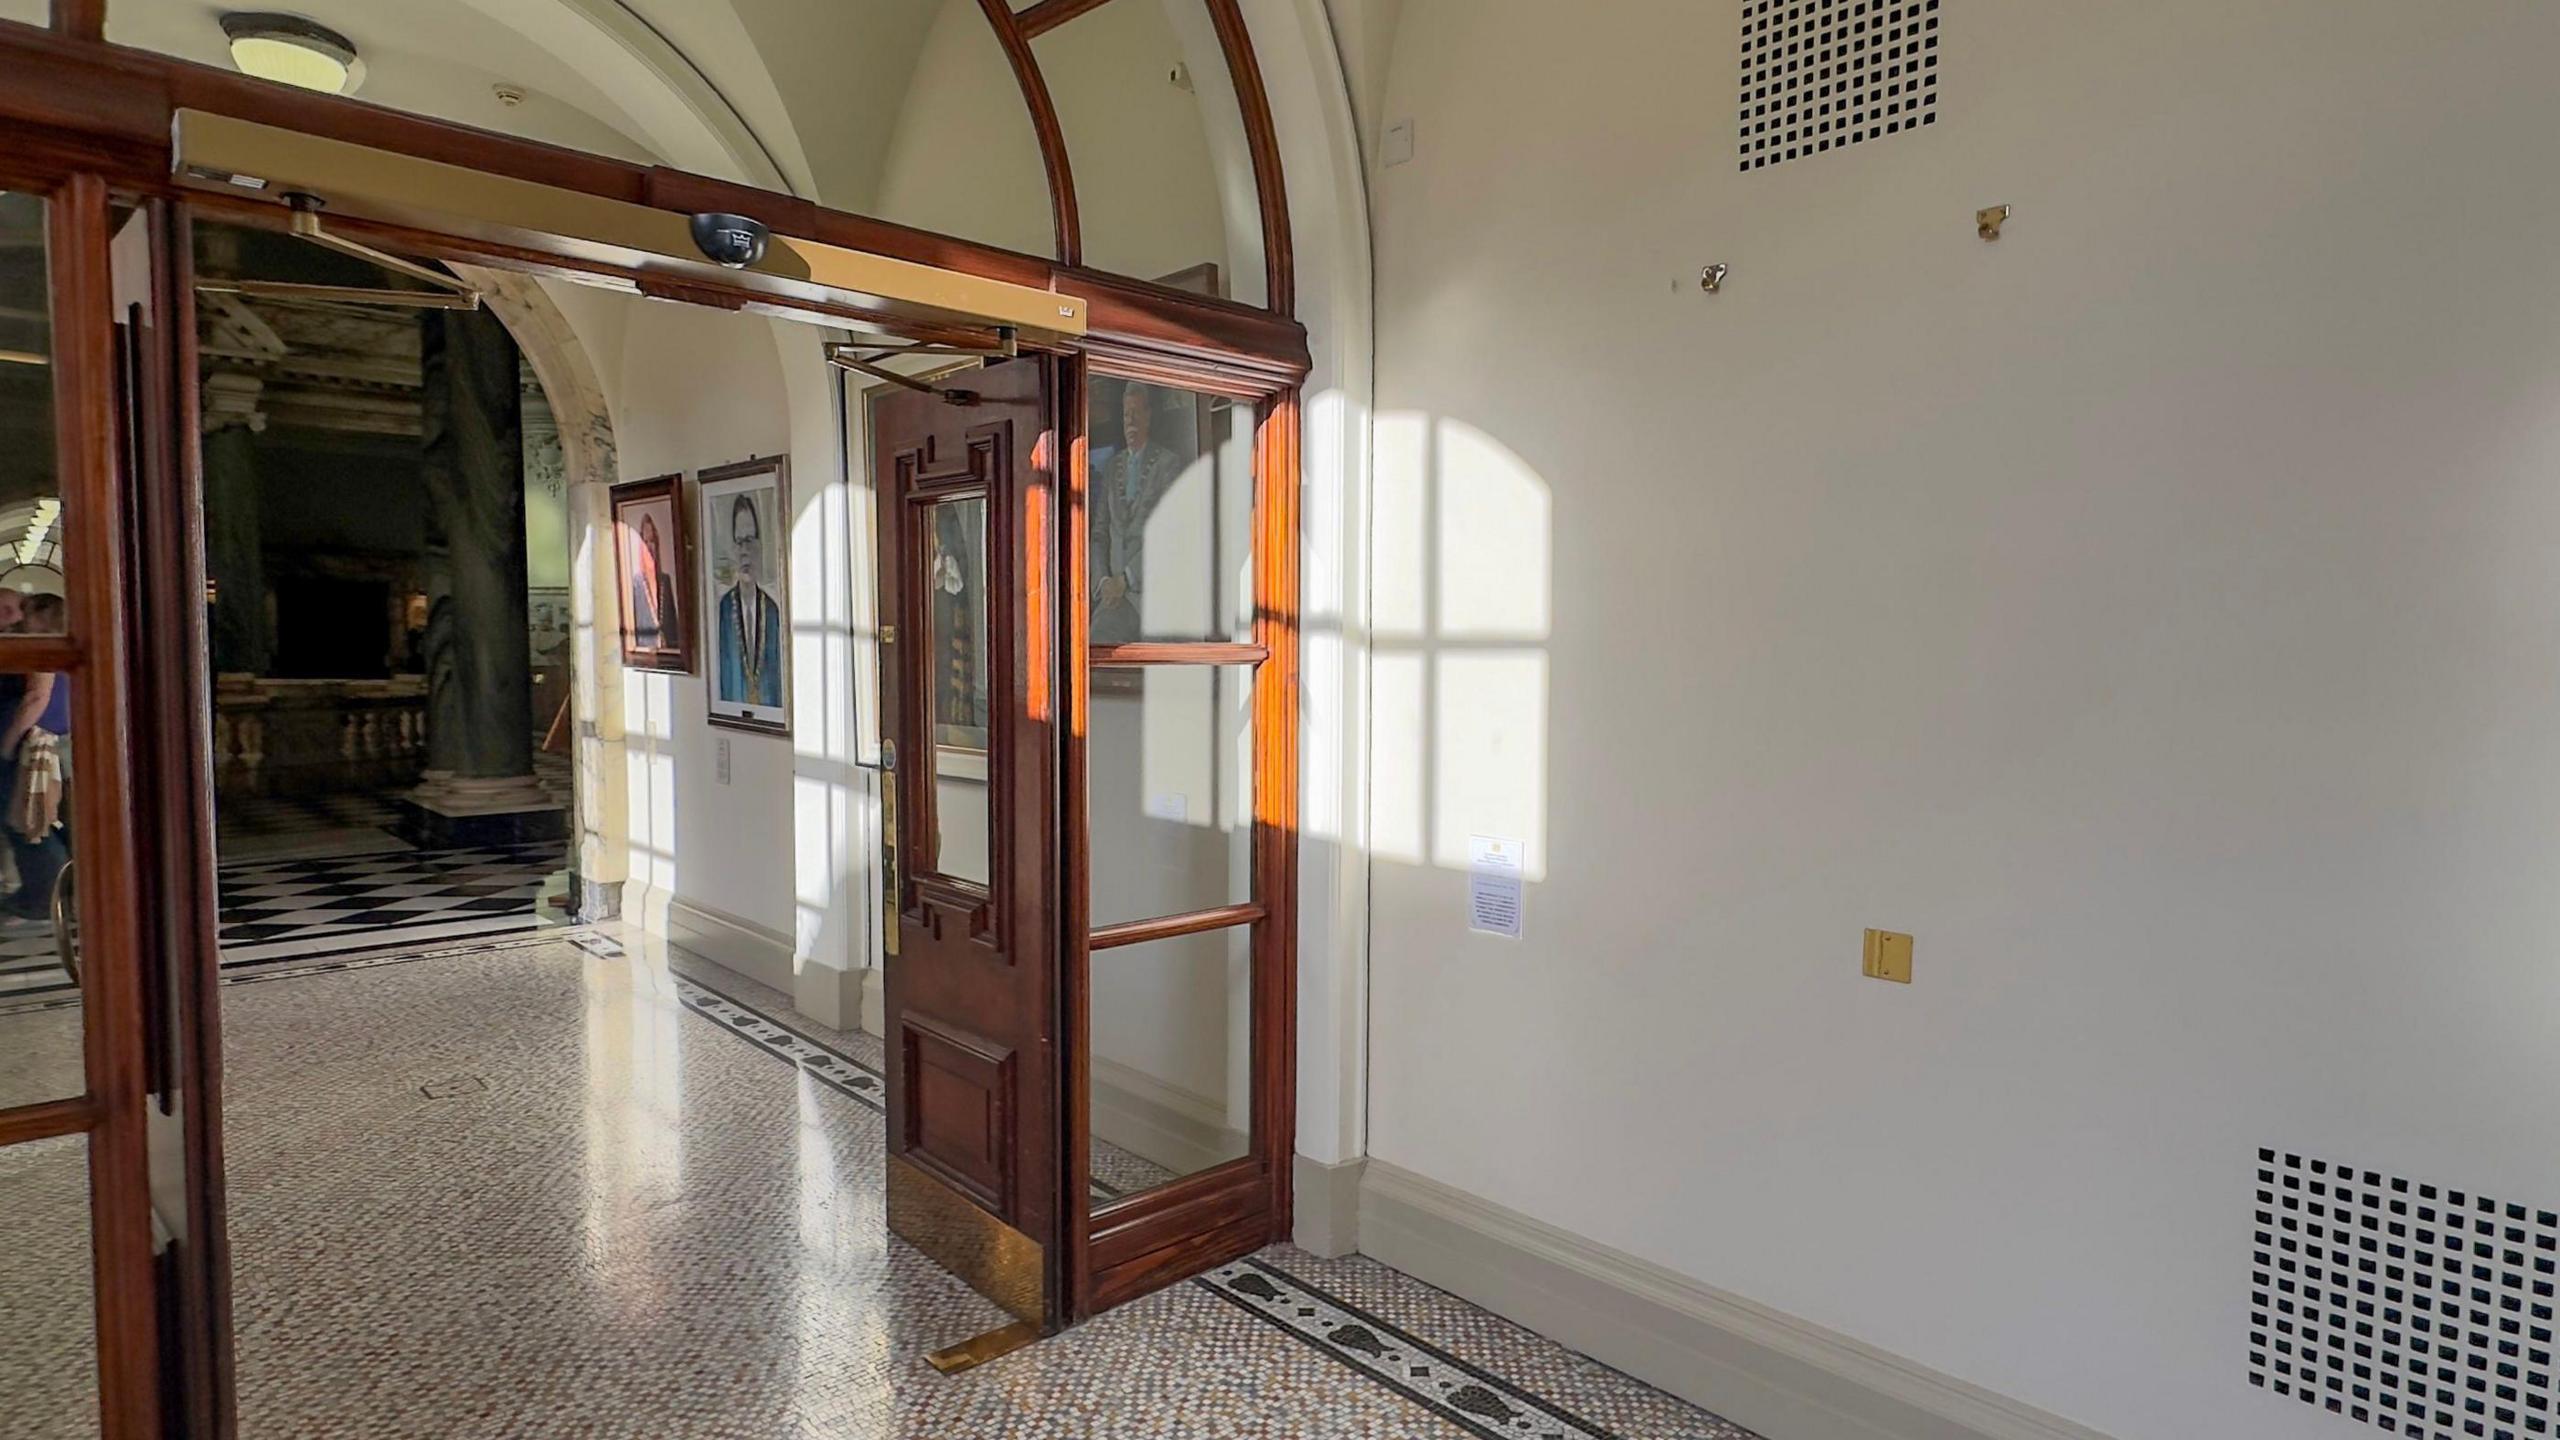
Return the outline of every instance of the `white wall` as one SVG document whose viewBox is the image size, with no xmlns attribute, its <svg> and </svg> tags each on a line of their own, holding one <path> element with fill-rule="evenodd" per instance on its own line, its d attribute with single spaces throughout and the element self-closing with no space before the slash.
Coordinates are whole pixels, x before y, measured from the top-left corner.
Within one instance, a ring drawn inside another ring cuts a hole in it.
<svg viewBox="0 0 2560 1440">
<path fill-rule="evenodd" d="M 816 971 L 840 973 L 866 963 L 870 859 L 858 838 L 869 821 L 870 787 L 854 763 L 852 503 L 842 463 L 832 371 L 823 363 L 820 331 L 800 325 L 554 284 L 545 286 L 571 322 L 608 397 L 623 480 L 687 473 L 757 455 L 786 454 L 791 464 L 792 735 L 786 739 L 710 727 L 703 674 L 621 673 L 631 859 L 625 909 L 644 924 L 663 925 L 668 902 L 748 926 L 762 943 L 745 955 L 719 954 L 794 992 L 823 1019 L 849 1024 L 843 991 Z M 730 779 L 719 778 L 718 749 L 730 747 Z"/>
<path fill-rule="evenodd" d="M 2339 1436 L 2341 1423 L 2244 1381 L 2253 1147 L 2267 1143 L 2545 1205 L 2560 1197 L 2560 969 L 2551 964 L 2560 803 L 2560 287 L 2552 284 L 2560 9 L 2513 0 L 2441 7 L 2368 0 L 2165 0 L 2101 7 L 1976 0 L 1946 5 L 1942 121 L 1932 130 L 1745 176 L 1733 169 L 1737 4 L 1405 0 L 1381 118 L 1417 121 L 1417 160 L 1374 176 L 1379 296 L 1373 1155 L 2119 1436 Z M 1468 836 L 1521 834 L 1535 849 L 1524 942 L 1469 936 L 1462 921 Z M 1862 926 L 1917 933 L 1912 989 L 1858 978 Z M 1971 212 L 2014 204 L 2006 239 L 1980 243 Z M 1695 288 L 1708 261 L 1734 267 L 1720 298 Z"/>
</svg>

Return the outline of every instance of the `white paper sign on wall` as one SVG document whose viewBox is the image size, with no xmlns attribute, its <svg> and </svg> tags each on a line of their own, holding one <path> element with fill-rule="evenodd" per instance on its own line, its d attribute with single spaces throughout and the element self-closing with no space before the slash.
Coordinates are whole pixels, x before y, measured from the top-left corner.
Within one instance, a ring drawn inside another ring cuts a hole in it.
<svg viewBox="0 0 2560 1440">
<path fill-rule="evenodd" d="M 1522 933 L 1524 843 L 1514 838 L 1471 836 L 1469 927 L 1474 932 L 1518 939 Z"/>
</svg>

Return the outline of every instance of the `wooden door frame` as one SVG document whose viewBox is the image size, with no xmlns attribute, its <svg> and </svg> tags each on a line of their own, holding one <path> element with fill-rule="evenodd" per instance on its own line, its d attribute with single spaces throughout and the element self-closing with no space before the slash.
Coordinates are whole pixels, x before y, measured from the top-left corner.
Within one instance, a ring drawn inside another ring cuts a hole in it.
<svg viewBox="0 0 2560 1440">
<path fill-rule="evenodd" d="M 163 1379 L 173 1361 L 186 1373 L 186 1339 L 177 1358 L 163 1352 L 162 1308 L 172 1281 L 155 1250 L 150 1135 L 155 1095 L 166 1097 L 177 1073 L 164 1024 L 155 1038 L 155 1004 L 171 1000 L 146 970 L 155 939 L 152 918 L 137 902 L 157 859 L 135 818 L 153 783 L 139 737 L 150 729 L 144 668 L 133 645 L 140 591 L 156 578 L 132 576 L 126 560 L 137 522 L 121 465 L 156 468 L 154 456 L 121 454 L 118 402 L 150 404 L 165 355 L 147 353 L 139 388 L 119 371 L 109 182 L 93 172 L 39 178 L 0 170 L 0 186 L 45 197 L 57 488 L 62 500 L 65 589 L 71 633 L 65 637 L 0 636 L 0 671 L 52 671 L 71 678 L 73 734 L 88 740 L 70 800 L 81 849 L 78 861 L 84 1085 L 82 1096 L 0 1110 L 0 1144 L 86 1135 L 92 1298 L 103 1440 L 157 1440 L 163 1431 Z"/>
<path fill-rule="evenodd" d="M 1288 1234 L 1294 1120 L 1298 390 L 1310 368 L 1305 329 L 1296 321 L 1291 234 L 1270 107 L 1236 0 L 1205 0 L 1233 73 L 1260 201 L 1269 309 L 1195 295 L 1080 265 L 1067 169 L 1058 162 L 1061 258 L 1021 255 L 660 166 L 641 166 L 297 90 L 104 42 L 104 0 L 56 0 L 50 29 L 0 21 L 0 185 L 50 198 L 57 429 L 68 557 L 77 577 L 70 638 L 0 637 L 0 666 L 76 673 L 75 724 L 117 743 L 89 745 L 74 796 L 85 894 L 153 894 L 153 907 L 87 907 L 86 1095 L 0 1111 L 0 1142 L 89 1135 L 104 1440 L 160 1440 L 163 1424 L 227 1435 L 226 1407 L 207 1413 L 190 1389 L 226 1399 L 231 1336 L 225 1309 L 176 1318 L 187 1357 L 164 1356 L 153 1306 L 162 1282 L 151 1247 L 147 1076 L 194 1066 L 197 1101 L 180 1118 L 198 1201 L 189 1207 L 216 1300 L 227 1269 L 221 1248 L 218 986 L 211 932 L 211 809 L 186 776 L 204 761 L 204 720 L 184 697 L 201 649 L 200 481 L 193 424 L 169 427 L 172 448 L 133 457 L 143 476 L 130 505 L 117 480 L 108 210 L 111 195 L 155 205 L 180 236 L 191 214 L 272 227 L 285 222 L 273 204 L 182 189 L 171 176 L 172 116 L 186 108 L 291 128 L 676 213 L 736 210 L 793 236 L 1058 291 L 1087 301 L 1090 333 L 1066 363 L 1056 429 L 1082 487 L 1085 366 L 1256 402 L 1257 565 L 1287 568 L 1257 581 L 1289 603 L 1256 626 L 1277 629 L 1256 699 L 1257 734 L 1288 735 L 1285 759 L 1259 765 L 1254 873 L 1271 909 L 1257 943 L 1254 1033 L 1260 1206 L 1233 1209 L 1220 1244 Z M 351 219 L 336 227 L 395 249 L 560 277 L 598 274 L 567 242 L 511 249 Z M 1068 1313 L 1085 1314 L 1136 1284 L 1093 1269 L 1084 1224 L 1069 1224 Z M 146 946 L 182 943 L 170 956 L 174 1006 L 155 1050 L 142 965 Z M 641 290 L 738 310 L 767 300 L 713 276 L 677 286 L 626 274 Z M 188 353 L 142 387 L 172 417 L 192 417 L 197 391 Z M 1023 38 L 1093 7 L 1055 0 L 1019 21 L 1001 0 L 981 0 L 999 31 Z M 1081 1030 L 1063 1032 L 1075 1082 L 1061 1087 L 1082 1183 L 1084 1043 Z M 1085 1019 L 1081 889 L 1071 901 L 1078 930 L 1060 987 Z M 1064 670 L 1081 786 L 1084 663 Z M 184 275 L 156 274 L 172 329 L 184 311 Z M 1081 624 L 1081 569 L 1051 624 Z M 163 1377 L 189 1406 L 184 1417 L 160 1414 Z M 1064 157 L 1052 115 L 1040 133 L 1045 157 Z M 139 523 L 142 539 L 129 574 L 121 538 Z M 1229 1201 L 1175 1186 L 1214 1215 Z M 194 616 L 192 639 L 173 621 Z"/>
<path fill-rule="evenodd" d="M 1059 928 L 1063 1136 L 1060 1203 L 1067 1217 L 1069 1312 L 1081 1319 L 1292 1235 L 1296 1106 L 1296 957 L 1299 782 L 1300 394 L 1296 386 L 1266 387 L 1234 367 L 1181 366 L 1104 342 L 1063 365 L 1057 421 L 1066 451 L 1060 637 L 1068 714 L 1061 767 Z M 1109 652 L 1120 663 L 1253 664 L 1254 818 L 1251 859 L 1255 893 L 1244 905 L 1105 928 L 1116 941 L 1130 944 L 1250 923 L 1252 1124 L 1246 1156 L 1098 1209 L 1090 1204 L 1092 943 L 1088 762 L 1091 703 L 1088 583 L 1089 403 L 1095 378 L 1129 380 L 1215 395 L 1255 405 L 1252 519 L 1255 635 L 1251 644 L 1121 645 Z"/>
</svg>

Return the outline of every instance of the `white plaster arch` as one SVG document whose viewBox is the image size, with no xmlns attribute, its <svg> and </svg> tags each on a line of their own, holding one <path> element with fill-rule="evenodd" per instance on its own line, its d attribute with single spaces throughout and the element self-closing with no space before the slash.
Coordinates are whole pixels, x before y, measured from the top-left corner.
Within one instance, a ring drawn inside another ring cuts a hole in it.
<svg viewBox="0 0 2560 1440">
<path fill-rule="evenodd" d="M 1344 1253 L 1351 1237 L 1329 1227 L 1340 1218 L 1338 1181 L 1366 1152 L 1369 863 L 1368 780 L 1370 517 L 1373 325 L 1371 245 L 1366 166 L 1340 48 L 1324 0 L 1240 0 L 1274 117 L 1291 220 L 1298 318 L 1307 328 L 1312 368 L 1304 387 L 1302 463 L 1302 644 L 1298 1070 L 1299 1240 L 1327 1254 Z M 1307 1163 L 1335 1169 L 1336 1185 L 1310 1193 Z"/>
<path fill-rule="evenodd" d="M 806 197 L 816 189 L 796 135 L 760 136 L 695 61 L 628 6 L 609 0 L 464 0 L 463 4 L 508 27 L 612 96 L 646 141 L 673 167 Z"/>
<path fill-rule="evenodd" d="M 572 690 L 575 876 L 587 887 L 618 887 L 628 876 L 629 837 L 622 671 L 612 555 L 597 542 L 609 533 L 611 487 L 619 478 L 614 428 L 602 382 L 590 357 L 559 306 L 534 278 L 515 272 L 457 263 L 454 272 L 479 289 L 490 312 L 502 323 L 532 369 L 553 411 L 562 447 L 572 548 Z M 596 897 L 584 893 L 575 898 L 581 918 L 599 918 Z"/>
</svg>

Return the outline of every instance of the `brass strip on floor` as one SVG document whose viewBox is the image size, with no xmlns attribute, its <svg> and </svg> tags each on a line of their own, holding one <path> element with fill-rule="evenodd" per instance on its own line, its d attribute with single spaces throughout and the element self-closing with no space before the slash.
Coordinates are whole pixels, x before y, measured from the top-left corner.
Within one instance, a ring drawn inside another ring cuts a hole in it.
<svg viewBox="0 0 2560 1440">
<path fill-rule="evenodd" d="M 1029 1321 L 1018 1321 L 927 1355 L 928 1363 L 941 1374 L 956 1374 L 1022 1349 L 1041 1338 L 1041 1326 Z"/>
</svg>

